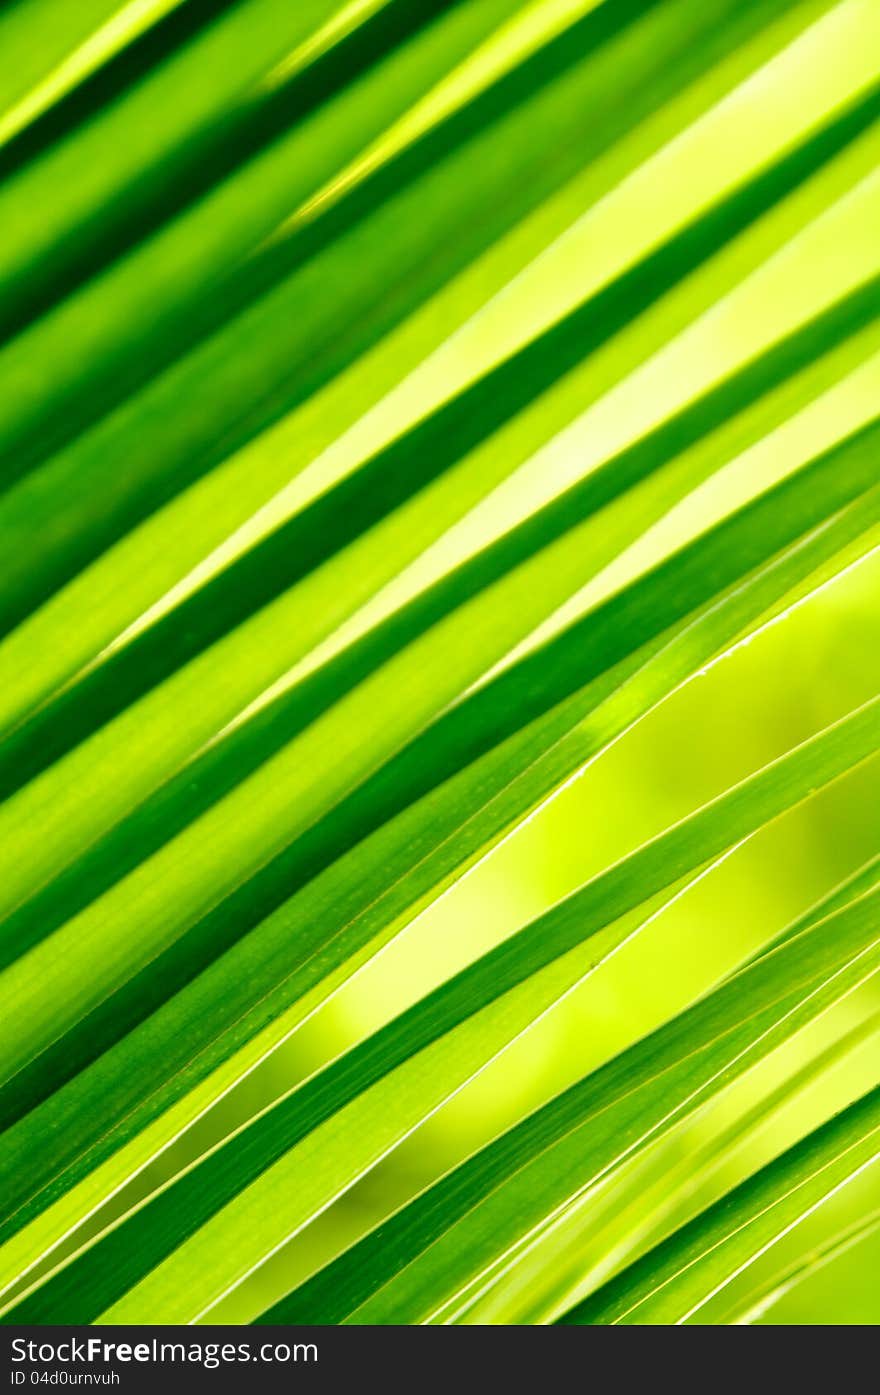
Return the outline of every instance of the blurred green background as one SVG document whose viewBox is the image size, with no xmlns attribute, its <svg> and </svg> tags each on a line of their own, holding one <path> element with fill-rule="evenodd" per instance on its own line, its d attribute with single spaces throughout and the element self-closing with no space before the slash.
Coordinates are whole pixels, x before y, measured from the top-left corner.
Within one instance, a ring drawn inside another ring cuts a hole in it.
<svg viewBox="0 0 880 1395">
<path fill-rule="evenodd" d="M 288 1087 L 603 867 L 878 690 L 880 686 L 880 554 L 875 554 L 675 694 L 466 877 L 336 996 L 240 1094 L 245 1112 Z M 491 1066 L 223 1306 L 223 1319 L 245 1318 L 499 1130 L 682 1008 L 876 852 L 880 842 L 880 761 L 873 761 L 749 841 L 658 918 Z M 725 1160 L 708 1184 L 691 1190 L 685 1177 L 668 1225 L 711 1200 L 873 1084 L 877 1074 L 878 1026 Z M 658 1170 L 690 1154 L 812 1054 L 880 1011 L 880 986 L 873 982 L 857 992 L 658 1149 Z M 812 1277 L 773 1310 L 773 1321 L 797 1323 L 880 1321 L 876 1266 L 880 1250 L 875 1237 Z M 869 1173 L 753 1269 L 727 1301 L 770 1277 L 822 1236 L 880 1206 L 880 1176 Z M 618 1223 L 624 1235 L 642 1219 L 638 1200 Z M 583 1254 L 592 1229 L 586 1219 Z M 651 1216 L 653 1196 L 641 1208 Z"/>
</svg>

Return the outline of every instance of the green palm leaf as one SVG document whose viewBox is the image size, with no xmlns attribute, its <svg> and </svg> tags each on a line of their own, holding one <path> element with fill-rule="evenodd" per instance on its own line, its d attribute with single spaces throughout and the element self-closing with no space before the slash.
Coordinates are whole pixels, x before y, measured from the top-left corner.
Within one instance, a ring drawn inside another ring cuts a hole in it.
<svg viewBox="0 0 880 1395">
<path fill-rule="evenodd" d="M 873 1079 L 816 1108 L 811 1086 L 857 1056 L 850 1002 L 871 1018 L 878 949 L 876 821 L 865 815 L 876 777 L 880 719 L 870 643 L 839 639 L 845 660 L 818 685 L 804 647 L 789 685 L 803 717 L 670 811 L 624 830 L 616 854 L 575 818 L 567 835 L 576 873 L 489 935 L 475 919 L 467 951 L 395 985 L 394 956 L 422 933 L 427 955 L 453 936 L 467 885 L 488 885 L 508 839 L 526 848 L 567 799 L 703 691 L 732 692 L 746 643 L 774 653 L 794 627 L 873 572 L 880 535 L 880 255 L 880 30 L 871 0 L 318 0 L 51 4 L 28 0 L 0 12 L 0 551 L 0 1288 L 5 1322 L 196 1321 L 217 1312 L 266 1322 L 452 1322 L 525 1310 L 574 1322 L 736 1320 L 796 1288 L 812 1262 L 793 1250 L 800 1223 L 870 1165 L 876 1128 Z M 865 834 L 846 860 L 829 834 L 819 877 L 726 941 L 707 914 L 676 1000 L 604 1039 L 594 1018 L 543 1085 L 536 1063 L 518 1105 L 516 1060 L 631 961 L 649 995 L 654 928 L 721 885 L 724 869 L 830 803 Z M 696 1215 L 655 1169 L 739 1092 L 747 1108 L 700 1145 L 723 1195 Z M 428 1140 L 487 1072 L 509 1090 L 508 1112 L 432 1163 Z M 366 1031 L 342 1033 L 307 1068 L 290 1064 L 337 1006 L 355 1003 L 361 974 L 391 994 Z M 394 1186 L 350 1231 L 351 1201 L 415 1149 L 422 1183 Z M 645 1176 L 623 1250 L 601 1229 L 602 1202 Z M 782 1278 L 741 1298 L 733 1278 L 778 1242 Z M 751 1126 L 794 1112 L 800 1123 L 760 1167 Z M 816 1252 L 842 1260 L 869 1225 L 851 1215 Z"/>
<path fill-rule="evenodd" d="M 774 1162 L 642 1262 L 638 1272 L 628 1273 L 569 1315 L 567 1321 L 579 1323 L 628 1321 L 674 1323 L 699 1321 L 705 1306 L 745 1265 L 878 1158 L 878 1098 L 875 1090 Z"/>
</svg>

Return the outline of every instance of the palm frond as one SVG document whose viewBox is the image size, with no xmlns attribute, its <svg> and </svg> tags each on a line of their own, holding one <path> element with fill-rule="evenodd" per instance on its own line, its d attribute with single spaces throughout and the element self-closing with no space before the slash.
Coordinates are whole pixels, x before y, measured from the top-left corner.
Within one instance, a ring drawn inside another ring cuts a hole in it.
<svg viewBox="0 0 880 1395">
<path fill-rule="evenodd" d="M 874 842 L 771 925 L 753 929 L 689 1001 L 607 1051 L 572 1050 L 568 1084 L 543 1091 L 308 1261 L 263 1283 L 274 1258 L 318 1228 L 476 1081 L 649 939 L 652 925 L 796 811 L 875 781 L 880 731 L 877 679 L 838 677 L 831 701 L 736 776 L 596 867 L 586 830 L 571 826 L 578 885 L 551 893 L 433 983 L 425 974 L 361 1039 L 339 1040 L 306 1075 L 289 1072 L 289 1047 L 471 872 L 544 819 L 548 804 L 711 671 L 723 682 L 747 642 L 774 642 L 796 614 L 870 570 L 880 544 L 880 24 L 873 0 L 230 0 L 87 1 L 69 8 L 29 0 L 0 12 L 0 551 L 0 1288 L 5 1322 L 195 1322 L 219 1312 L 263 1322 L 439 1322 L 559 1318 L 567 1323 L 745 1321 L 871 1231 L 852 1217 L 809 1259 L 782 1248 L 778 1279 L 727 1293 L 735 1279 L 870 1166 L 876 1154 L 877 1089 L 831 1102 L 697 1212 L 656 1159 L 741 1087 L 748 1107 L 696 1150 L 714 1176 L 749 1154 L 749 1140 L 871 1034 L 843 1015 L 880 968 L 876 820 L 861 819 Z M 625 1243 L 602 1231 L 603 1187 L 641 1213 Z M 277 1080 L 238 1114 L 229 1102 L 271 1066 Z"/>
</svg>

